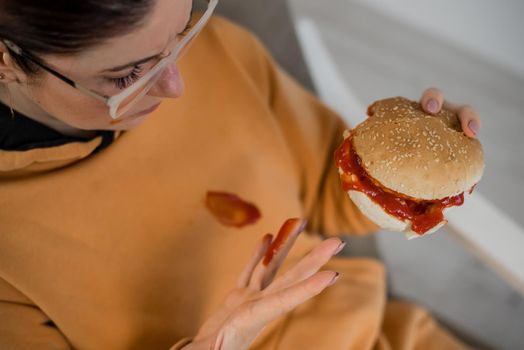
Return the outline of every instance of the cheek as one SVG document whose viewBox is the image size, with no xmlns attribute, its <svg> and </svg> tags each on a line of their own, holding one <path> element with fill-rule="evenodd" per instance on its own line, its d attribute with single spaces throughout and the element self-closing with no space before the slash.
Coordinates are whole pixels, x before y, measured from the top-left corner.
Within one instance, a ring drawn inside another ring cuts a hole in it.
<svg viewBox="0 0 524 350">
<path fill-rule="evenodd" d="M 132 117 L 126 116 L 114 122 L 109 115 L 109 109 L 106 104 L 68 85 L 61 81 L 54 79 L 49 80 L 31 88 L 31 94 L 34 100 L 45 113 L 75 128 L 86 130 L 129 130 L 141 124 L 148 116 Z M 161 98 L 146 95 L 129 111 L 128 115 L 147 109 L 161 102 Z"/>
<path fill-rule="evenodd" d="M 63 122 L 71 126 L 81 129 L 89 130 L 102 129 L 106 128 L 110 120 L 108 113 L 108 109 L 105 104 L 92 97 L 85 94 L 61 81 L 54 81 L 57 79 L 49 79 L 32 89 L 32 94 L 35 100 L 46 113 Z"/>
</svg>

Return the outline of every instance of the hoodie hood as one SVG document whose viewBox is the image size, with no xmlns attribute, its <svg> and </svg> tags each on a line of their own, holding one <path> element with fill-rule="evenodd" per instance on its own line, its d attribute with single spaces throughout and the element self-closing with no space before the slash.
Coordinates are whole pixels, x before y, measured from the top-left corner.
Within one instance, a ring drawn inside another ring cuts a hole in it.
<svg viewBox="0 0 524 350">
<path fill-rule="evenodd" d="M 13 116 L 9 108 L 0 103 L 0 178 L 24 176 L 57 169 L 71 164 L 98 152 L 110 145 L 118 136 L 119 132 L 101 130 L 97 132 L 95 136 L 89 139 L 69 136 L 64 135 L 15 111 Z"/>
</svg>

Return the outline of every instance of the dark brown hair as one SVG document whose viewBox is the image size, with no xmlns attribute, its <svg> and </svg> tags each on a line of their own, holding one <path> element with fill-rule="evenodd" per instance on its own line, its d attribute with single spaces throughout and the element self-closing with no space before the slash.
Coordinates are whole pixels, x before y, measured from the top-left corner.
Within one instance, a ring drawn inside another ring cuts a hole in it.
<svg viewBox="0 0 524 350">
<path fill-rule="evenodd" d="M 11 41 L 26 51 L 36 56 L 48 54 L 75 54 L 87 48 L 97 45 L 110 38 L 130 32 L 141 25 L 150 13 L 156 0 L 0 0 L 0 40 L 6 39 Z M 11 53 L 18 66 L 28 74 L 36 74 L 39 70 L 37 66 L 12 52 Z"/>
</svg>

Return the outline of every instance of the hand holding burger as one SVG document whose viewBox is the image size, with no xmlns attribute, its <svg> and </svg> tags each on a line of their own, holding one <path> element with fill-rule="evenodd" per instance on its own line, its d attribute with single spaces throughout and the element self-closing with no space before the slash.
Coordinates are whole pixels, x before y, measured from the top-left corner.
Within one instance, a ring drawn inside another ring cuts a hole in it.
<svg viewBox="0 0 524 350">
<path fill-rule="evenodd" d="M 344 134 L 345 140 L 336 152 L 336 162 L 341 178 L 343 187 L 357 207 L 368 217 L 380 226 L 389 230 L 404 232 L 410 238 L 434 232 L 446 223 L 443 212 L 449 208 L 462 205 L 464 201 L 464 192 L 471 192 L 482 176 L 484 165 L 483 151 L 480 142 L 473 137 L 478 131 L 478 116 L 465 121 L 464 112 L 451 106 L 432 113 L 418 103 L 400 97 L 377 101 L 368 108 L 368 119 Z M 477 127 L 470 128 L 472 120 Z M 439 109 L 444 103 L 432 99 L 440 104 Z"/>
</svg>

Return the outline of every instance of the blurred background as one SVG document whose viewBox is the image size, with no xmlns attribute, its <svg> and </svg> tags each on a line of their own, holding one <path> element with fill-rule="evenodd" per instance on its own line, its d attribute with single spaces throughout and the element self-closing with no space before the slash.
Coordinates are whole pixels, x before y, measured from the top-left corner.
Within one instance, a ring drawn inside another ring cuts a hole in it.
<svg viewBox="0 0 524 350">
<path fill-rule="evenodd" d="M 409 299 L 426 307 L 453 332 L 477 348 L 490 349 L 524 349 L 524 206 L 524 22 L 524 1 L 518 0 L 395 0 L 221 0 L 218 12 L 246 26 L 260 37 L 281 65 L 306 87 L 321 97 L 334 108 L 339 107 L 350 124 L 364 118 L 366 106 L 377 99 L 400 95 L 417 100 L 425 88 L 433 86 L 442 89 L 449 101 L 471 104 L 481 116 L 483 125 L 480 136 L 486 159 L 486 171 L 474 194 L 457 213 L 446 228 L 427 238 L 408 241 L 399 233 L 381 232 L 365 239 L 345 238 L 350 242 L 345 252 L 349 256 L 375 256 L 387 265 L 391 297 Z"/>
<path fill-rule="evenodd" d="M 295 22 L 305 18 L 314 23 L 329 55 L 342 79 L 359 102 L 366 105 L 377 99 L 400 95 L 417 99 L 425 88 L 435 86 L 443 90 L 447 99 L 460 103 L 472 104 L 484 121 L 480 137 L 486 155 L 486 172 L 476 190 L 522 228 L 524 222 L 524 2 L 515 0 L 496 1 L 454 0 L 427 1 L 407 0 L 289 0 Z M 413 300 L 427 307 L 444 323 L 472 344 L 485 348 L 508 349 L 524 349 L 524 298 L 450 231 L 443 229 L 437 234 L 419 240 L 407 241 L 400 235 L 382 231 L 376 238 L 376 253 L 387 265 L 392 296 Z M 348 254 L 370 254 L 369 243 L 353 242 L 354 250 Z M 505 228 L 502 222 L 491 235 L 503 237 Z M 519 249 L 524 256 L 524 245 Z"/>
</svg>

